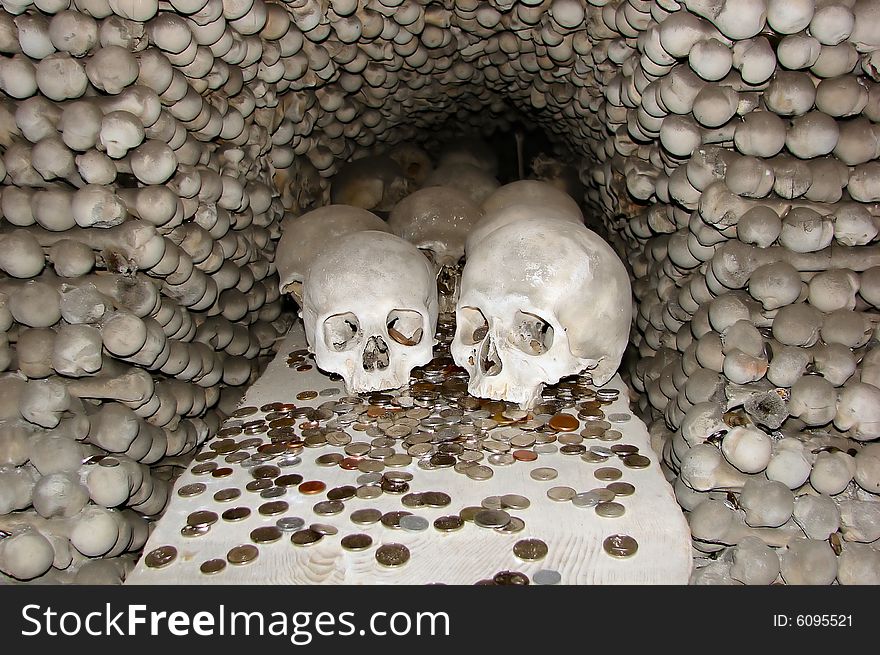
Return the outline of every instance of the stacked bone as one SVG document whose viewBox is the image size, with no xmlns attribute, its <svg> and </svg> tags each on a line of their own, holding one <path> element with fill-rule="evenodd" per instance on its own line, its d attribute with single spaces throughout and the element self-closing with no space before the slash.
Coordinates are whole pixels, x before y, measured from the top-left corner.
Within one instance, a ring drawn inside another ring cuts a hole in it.
<svg viewBox="0 0 880 655">
<path fill-rule="evenodd" d="M 164 511 L 174 473 L 218 427 L 286 329 L 273 262 L 281 203 L 273 194 L 270 170 L 263 155 L 271 148 L 267 131 L 255 115 L 268 101 L 244 86 L 254 78 L 253 20 L 231 21 L 223 34 L 229 46 L 223 56 L 205 46 L 206 34 L 192 28 L 222 7 L 222 3 L 173 2 L 188 18 L 157 10 L 157 2 L 3 2 L 0 70 L 3 186 L 0 201 L 0 302 L 3 329 L 0 440 L 0 579 L 90 582 L 120 581 L 148 536 L 150 519 Z"/>
<path fill-rule="evenodd" d="M 876 374 L 880 249 L 877 245 L 880 94 L 878 68 L 880 13 L 877 2 L 830 0 L 667 1 L 607 3 L 602 12 L 609 28 L 625 37 L 611 39 L 607 52 L 620 65 L 605 86 L 609 132 L 603 166 L 593 172 L 607 212 L 625 217 L 617 238 L 626 242 L 636 282 L 639 359 L 632 380 L 643 394 L 640 406 L 653 421 L 654 446 L 663 453 L 681 505 L 688 511 L 698 562 L 694 581 L 718 583 L 877 583 L 880 579 L 880 461 L 875 441 L 880 435 L 880 379 Z"/>
</svg>

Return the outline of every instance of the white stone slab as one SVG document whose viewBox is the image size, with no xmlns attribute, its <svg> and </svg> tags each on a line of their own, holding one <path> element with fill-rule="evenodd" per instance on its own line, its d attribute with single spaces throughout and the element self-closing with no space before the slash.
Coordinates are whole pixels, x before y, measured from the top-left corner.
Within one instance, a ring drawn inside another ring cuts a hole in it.
<svg viewBox="0 0 880 655">
<path fill-rule="evenodd" d="M 530 508 L 509 511 L 524 520 L 527 528 L 516 534 L 502 534 L 468 523 L 458 532 L 440 533 L 432 527 L 420 534 L 390 529 L 380 524 L 357 526 L 348 519 L 354 510 L 373 507 L 382 511 L 405 510 L 400 495 L 385 495 L 373 500 L 354 498 L 345 502 L 345 511 L 335 516 L 317 516 L 311 508 L 326 495 L 305 496 L 292 487 L 282 499 L 291 504 L 284 516 L 301 516 L 307 523 L 332 523 L 340 532 L 310 547 L 293 547 L 287 534 L 274 544 L 259 545 L 260 557 L 245 566 L 230 566 L 213 577 L 200 573 L 199 566 L 205 560 L 224 557 L 233 546 L 249 543 L 249 533 L 256 527 L 274 524 L 278 517 L 262 517 L 256 509 L 267 500 L 244 488 L 252 478 L 248 469 L 233 464 L 234 475 L 220 479 L 185 471 L 175 487 L 194 482 L 207 483 L 206 493 L 185 499 L 175 492 L 163 518 L 157 523 L 144 552 L 166 544 L 177 547 L 178 559 L 163 569 L 146 568 L 143 557 L 128 578 L 127 584 L 420 584 L 425 583 L 472 584 L 503 570 L 521 571 L 530 577 L 540 569 L 556 569 L 562 574 L 562 584 L 687 584 L 692 565 L 689 527 L 651 449 L 645 424 L 635 418 L 613 426 L 624 434 L 619 443 L 633 444 L 652 459 L 651 467 L 638 470 L 628 469 L 614 458 L 603 464 L 588 464 L 575 455 L 543 454 L 535 461 L 494 468 L 494 478 L 476 482 L 450 468 L 426 471 L 413 464 L 403 469 L 412 473 L 411 492 L 444 491 L 453 497 L 449 507 L 408 510 L 431 520 L 481 502 L 486 496 L 518 493 L 531 499 Z M 305 346 L 299 322 L 281 345 L 279 354 L 245 396 L 242 406 L 284 402 L 315 406 L 344 394 L 307 401 L 294 400 L 298 392 L 343 386 L 341 382 L 332 382 L 317 369 L 298 373 L 286 365 L 287 353 Z M 562 484 L 583 491 L 607 485 L 592 475 L 598 467 L 615 465 L 636 488 L 635 495 L 618 499 L 627 509 L 621 518 L 600 518 L 594 511 L 548 500 L 546 490 Z M 304 450 L 300 465 L 283 469 L 284 473 L 299 473 L 307 480 L 323 480 L 329 488 L 354 483 L 360 472 L 318 466 L 314 460 L 320 454 L 342 450 L 328 447 Z M 203 508 L 218 512 L 234 506 L 248 506 L 253 512 L 247 520 L 236 523 L 217 522 L 207 535 L 188 539 L 179 533 L 190 513 Z M 402 543 L 411 550 L 411 560 L 401 568 L 385 569 L 375 561 L 376 548 L 383 543 Z M 629 559 L 617 560 L 603 552 L 603 539 L 615 533 L 632 535 L 639 543 L 638 553 Z M 545 541 L 550 549 L 544 561 L 521 563 L 512 553 L 513 544 L 527 537 Z M 363 532 L 373 537 L 373 546 L 364 552 L 346 552 L 339 544 L 344 535 Z M 622 390 L 619 400 L 603 410 L 607 413 L 630 413 L 624 385 L 617 375 L 609 385 Z M 231 503 L 215 503 L 211 495 L 226 487 L 240 487 L 243 495 Z M 558 469 L 558 478 L 545 482 L 534 481 L 528 473 L 541 465 Z M 370 441 L 362 432 L 350 431 L 354 441 Z M 613 445 L 607 442 L 588 440 L 584 444 Z"/>
</svg>

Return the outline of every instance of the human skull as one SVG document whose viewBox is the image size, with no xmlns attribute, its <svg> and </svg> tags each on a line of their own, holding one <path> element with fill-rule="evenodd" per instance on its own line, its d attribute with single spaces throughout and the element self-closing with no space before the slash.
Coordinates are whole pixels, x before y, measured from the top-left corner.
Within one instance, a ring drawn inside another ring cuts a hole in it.
<svg viewBox="0 0 880 655">
<path fill-rule="evenodd" d="M 461 295 L 456 309 L 457 329 L 450 349 L 455 362 L 469 372 L 469 392 L 473 395 L 516 402 L 523 406 L 534 404 L 545 384 L 552 384 L 566 376 L 589 370 L 594 384 L 603 385 L 615 374 L 628 341 L 631 318 L 631 290 L 627 270 L 608 244 L 589 229 L 561 218 L 534 218 L 509 223 L 489 234 L 470 251 L 462 274 Z"/>
<path fill-rule="evenodd" d="M 409 189 L 409 184 L 400 165 L 388 156 L 371 156 L 352 161 L 344 165 L 334 177 L 331 186 L 331 199 L 333 203 L 352 205 L 369 210 L 382 212 L 390 211 L 397 202 L 406 195 Z"/>
<path fill-rule="evenodd" d="M 430 187 L 414 192 L 399 202 L 389 215 L 389 226 L 393 233 L 416 245 L 433 263 L 437 277 L 440 311 L 445 313 L 454 311 L 460 278 L 460 262 L 464 255 L 466 237 L 481 215 L 481 210 L 463 193 L 449 187 Z"/>
<path fill-rule="evenodd" d="M 396 236 L 378 231 L 369 230 L 344 235 L 330 243 L 313 261 L 306 274 L 303 286 L 303 316 L 306 336 L 319 368 L 342 375 L 348 394 L 398 388 L 408 382 L 411 369 L 431 361 L 438 311 L 437 291 L 431 264 L 414 245 Z"/>
<path fill-rule="evenodd" d="M 367 230 L 390 232 L 387 224 L 379 217 L 362 208 L 343 205 L 328 205 L 306 213 L 300 216 L 286 217 L 281 224 L 282 235 L 277 247 L 275 262 L 279 277 L 279 290 L 283 293 L 290 293 L 301 307 L 302 305 L 302 286 L 305 275 L 314 258 L 330 243 L 336 238 L 349 233 Z"/>
</svg>

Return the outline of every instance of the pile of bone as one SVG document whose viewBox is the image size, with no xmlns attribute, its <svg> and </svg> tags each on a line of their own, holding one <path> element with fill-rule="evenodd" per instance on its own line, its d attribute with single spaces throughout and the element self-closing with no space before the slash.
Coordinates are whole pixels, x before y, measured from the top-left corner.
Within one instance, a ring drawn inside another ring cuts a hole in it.
<svg viewBox="0 0 880 655">
<path fill-rule="evenodd" d="M 406 386 L 413 368 L 431 362 L 439 312 L 455 313 L 456 330 L 451 349 L 453 360 L 468 372 L 471 395 L 519 403 L 524 409 L 540 401 L 544 386 L 587 370 L 599 386 L 615 375 L 628 341 L 631 318 L 631 290 L 627 271 L 608 244 L 584 226 L 581 210 L 570 196 L 546 180 L 521 180 L 500 187 L 495 177 L 497 162 L 487 149 L 461 144 L 444 149 L 436 170 L 425 179 L 424 186 L 393 204 L 387 224 L 364 207 L 381 203 L 393 185 L 362 185 L 365 170 L 380 170 L 386 158 L 369 156 L 346 165 L 332 182 L 331 197 L 361 204 L 331 204 L 283 222 L 277 262 L 281 293 L 290 293 L 302 309 L 306 339 L 320 369 L 340 374 L 350 395 Z M 454 185 L 466 168 L 482 171 L 485 185 Z"/>
<path fill-rule="evenodd" d="M 0 125 L 0 216 L 0 487 L 0 579 L 87 583 L 120 581 L 148 537 L 150 523 L 166 506 L 174 476 L 218 426 L 259 372 L 290 320 L 283 318 L 273 259 L 282 207 L 273 190 L 266 133 L 249 117 L 255 101 L 238 64 L 221 62 L 195 42 L 183 19 L 171 13 L 156 15 L 156 3 L 71 2 L 4 2 L 0 20 Z"/>
<path fill-rule="evenodd" d="M 877 327 L 880 322 L 880 162 L 880 30 L 880 4 L 861 0 L 748 0 L 606 3 L 602 13 L 611 32 L 608 53 L 618 66 L 604 89 L 609 135 L 597 157 L 605 162 L 593 172 L 594 201 L 627 220 L 613 226 L 629 254 L 635 280 L 638 361 L 632 374 L 658 450 L 662 452 L 680 504 L 687 510 L 698 560 L 695 582 L 847 584 L 880 582 L 880 356 Z"/>
</svg>

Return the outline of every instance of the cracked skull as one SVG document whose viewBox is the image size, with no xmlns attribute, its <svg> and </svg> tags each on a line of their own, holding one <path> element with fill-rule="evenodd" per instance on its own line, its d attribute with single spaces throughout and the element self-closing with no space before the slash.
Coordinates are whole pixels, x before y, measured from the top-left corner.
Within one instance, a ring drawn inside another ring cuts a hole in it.
<svg viewBox="0 0 880 655">
<path fill-rule="evenodd" d="M 413 244 L 391 234 L 370 230 L 342 236 L 329 245 L 316 257 L 307 273 L 303 287 L 303 316 L 306 335 L 319 367 L 343 376 L 349 394 L 398 388 L 407 383 L 412 369 L 431 361 L 438 311 L 437 291 L 431 264 Z"/>
<path fill-rule="evenodd" d="M 563 377 L 589 370 L 595 385 L 603 385 L 615 374 L 627 344 L 631 318 L 631 293 L 628 272 L 609 245 L 586 227 L 562 219 L 534 218 L 504 225 L 488 235 L 469 252 L 462 276 L 460 299 L 456 309 L 457 327 L 451 350 L 455 362 L 469 372 L 469 392 L 473 395 L 531 405 L 539 398 L 544 385 L 558 382 Z"/>
</svg>

